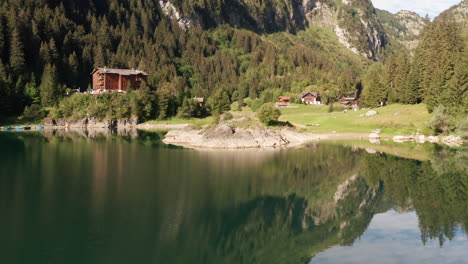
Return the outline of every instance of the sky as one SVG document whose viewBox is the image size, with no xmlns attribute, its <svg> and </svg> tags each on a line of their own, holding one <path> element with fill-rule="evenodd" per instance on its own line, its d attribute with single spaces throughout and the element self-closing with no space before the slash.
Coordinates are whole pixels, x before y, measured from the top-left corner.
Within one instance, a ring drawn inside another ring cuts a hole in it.
<svg viewBox="0 0 468 264">
<path fill-rule="evenodd" d="M 452 6 L 457 4 L 461 2 L 461 0 L 372 0 L 374 6 L 377 8 L 389 11 L 393 13 L 396 13 L 401 10 L 407 10 L 415 12 L 424 17 L 427 13 L 431 19 L 439 15 L 439 14 Z"/>
<path fill-rule="evenodd" d="M 391 210 L 385 213 L 375 215 L 365 233 L 359 238 L 355 240 L 352 246 L 334 246 L 316 255 L 308 264 L 362 263 L 397 264 L 404 264 L 408 263 L 417 264 L 461 263 L 465 263 L 468 257 L 468 253 L 466 249 L 468 246 L 468 238 L 459 227 L 455 232 L 455 237 L 450 241 L 445 241 L 444 246 L 440 247 L 438 240 L 430 240 L 424 245 L 421 240 L 421 233 L 418 218 L 415 212 L 401 213 Z"/>
</svg>

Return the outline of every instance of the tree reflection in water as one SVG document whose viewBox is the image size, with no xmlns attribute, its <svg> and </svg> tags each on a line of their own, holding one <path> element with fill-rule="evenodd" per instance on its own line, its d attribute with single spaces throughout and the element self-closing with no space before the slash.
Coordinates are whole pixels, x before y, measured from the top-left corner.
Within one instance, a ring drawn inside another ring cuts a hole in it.
<svg viewBox="0 0 468 264">
<path fill-rule="evenodd" d="M 452 148 L 436 145 L 424 146 L 428 159 L 407 159 L 377 151 L 367 151 L 350 143 L 315 143 L 291 150 L 255 152 L 220 152 L 188 150 L 165 145 L 160 140 L 163 134 L 137 131 L 111 134 L 88 132 L 62 133 L 0 135 L 0 142 L 5 151 L 0 153 L 1 190 L 0 197 L 0 230 L 7 238 L 1 243 L 11 249 L 0 252 L 11 263 L 27 263 L 39 256 L 39 262 L 50 262 L 51 258 L 44 257 L 43 252 L 52 252 L 54 259 L 74 259 L 68 263 L 103 263 L 98 260 L 116 263 L 128 263 L 135 260 L 147 263 L 307 263 L 311 257 L 335 245 L 352 245 L 366 230 L 374 215 L 394 209 L 399 212 L 415 211 L 418 217 L 422 243 L 437 239 L 441 245 L 455 237 L 458 227 L 466 230 L 468 218 L 468 152 L 466 148 Z M 408 145 L 388 145 L 384 141 L 382 149 L 403 148 Z M 69 245 L 55 251 L 55 246 L 66 244 L 67 240 Z M 29 256 L 22 254 L 25 249 L 29 252 Z M 51 223 L 45 224 L 44 219 L 50 219 Z M 28 215 L 28 221 L 24 221 L 24 215 Z"/>
</svg>

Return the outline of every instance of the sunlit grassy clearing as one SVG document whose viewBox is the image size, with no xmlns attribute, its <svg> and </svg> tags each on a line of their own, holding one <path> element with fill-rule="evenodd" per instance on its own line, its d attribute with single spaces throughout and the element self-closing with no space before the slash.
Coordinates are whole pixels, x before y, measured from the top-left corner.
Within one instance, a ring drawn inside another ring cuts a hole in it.
<svg viewBox="0 0 468 264">
<path fill-rule="evenodd" d="M 362 109 L 358 111 L 339 112 L 328 113 L 328 106 L 311 106 L 299 105 L 295 108 L 282 109 L 281 121 L 288 121 L 296 125 L 306 129 L 310 132 L 323 133 L 328 133 L 335 131 L 338 133 L 366 133 L 376 129 L 382 129 L 382 133 L 386 135 L 403 134 L 409 134 L 418 132 L 418 128 L 421 131 L 427 130 L 427 126 L 430 116 L 424 104 L 414 105 L 403 105 L 396 104 L 374 109 Z M 371 110 L 377 110 L 379 114 L 367 118 L 364 114 Z M 320 124 L 320 127 L 313 127 L 305 126 L 308 124 Z"/>
</svg>

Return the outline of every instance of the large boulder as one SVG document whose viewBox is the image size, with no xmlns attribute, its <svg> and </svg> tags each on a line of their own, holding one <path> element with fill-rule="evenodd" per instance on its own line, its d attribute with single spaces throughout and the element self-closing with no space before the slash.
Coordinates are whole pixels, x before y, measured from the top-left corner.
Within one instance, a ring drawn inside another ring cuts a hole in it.
<svg viewBox="0 0 468 264">
<path fill-rule="evenodd" d="M 130 117 L 132 118 L 126 119 L 118 119 L 116 122 L 116 126 L 119 127 L 133 127 L 138 125 L 138 118 L 134 116 Z"/>
<path fill-rule="evenodd" d="M 89 118 L 87 127 L 90 128 L 112 128 L 116 126 L 118 122 L 114 121 L 105 119 L 103 120 L 98 120 L 95 118 Z"/>
<path fill-rule="evenodd" d="M 393 141 L 399 143 L 403 142 L 412 141 L 413 139 L 413 137 L 407 136 L 394 136 L 393 139 Z"/>
<path fill-rule="evenodd" d="M 44 125 L 48 127 L 49 126 L 55 126 L 56 124 L 55 120 L 53 118 L 49 117 L 45 118 L 42 121 Z"/>
<path fill-rule="evenodd" d="M 378 114 L 378 112 L 374 110 L 370 110 L 372 111 L 369 111 L 364 115 L 368 117 L 373 116 Z"/>
<path fill-rule="evenodd" d="M 221 124 L 211 128 L 198 130 L 192 127 L 178 130 L 173 130 L 167 133 L 164 142 L 168 144 L 179 145 L 188 147 L 203 148 L 233 149 L 254 148 L 279 148 L 284 147 L 292 143 L 302 143 L 311 139 L 311 137 L 300 133 L 292 129 L 288 128 L 279 130 L 266 128 L 261 126 L 245 128 L 241 128 L 226 124 Z"/>
<path fill-rule="evenodd" d="M 430 142 L 431 143 L 439 143 L 440 141 L 439 137 L 435 136 L 428 136 L 427 138 L 426 136 L 426 141 Z"/>
<path fill-rule="evenodd" d="M 67 121 L 67 127 L 74 128 L 86 128 L 88 123 L 88 119 L 86 118 L 78 120 L 71 120 Z"/>
</svg>

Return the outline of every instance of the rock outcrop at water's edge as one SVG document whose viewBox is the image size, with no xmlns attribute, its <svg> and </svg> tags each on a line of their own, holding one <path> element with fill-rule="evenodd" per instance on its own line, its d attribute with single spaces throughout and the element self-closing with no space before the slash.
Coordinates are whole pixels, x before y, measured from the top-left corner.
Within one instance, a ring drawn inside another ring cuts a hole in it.
<svg viewBox="0 0 468 264">
<path fill-rule="evenodd" d="M 111 120 L 109 119 L 99 120 L 95 118 L 90 118 L 86 118 L 77 120 L 73 120 L 61 118 L 46 118 L 42 120 L 46 128 L 105 128 L 128 127 L 136 127 L 138 124 L 138 118 L 134 117 L 127 119 L 121 119 Z"/>
<path fill-rule="evenodd" d="M 274 129 L 258 126 L 256 127 L 242 128 L 227 124 L 220 124 L 211 128 L 197 129 L 193 127 L 188 127 L 184 129 L 177 130 L 173 130 L 167 133 L 163 143 L 195 148 L 230 149 L 263 148 L 281 148 L 292 145 L 296 145 L 318 138 L 306 134 L 302 134 L 291 128 Z"/>
</svg>

